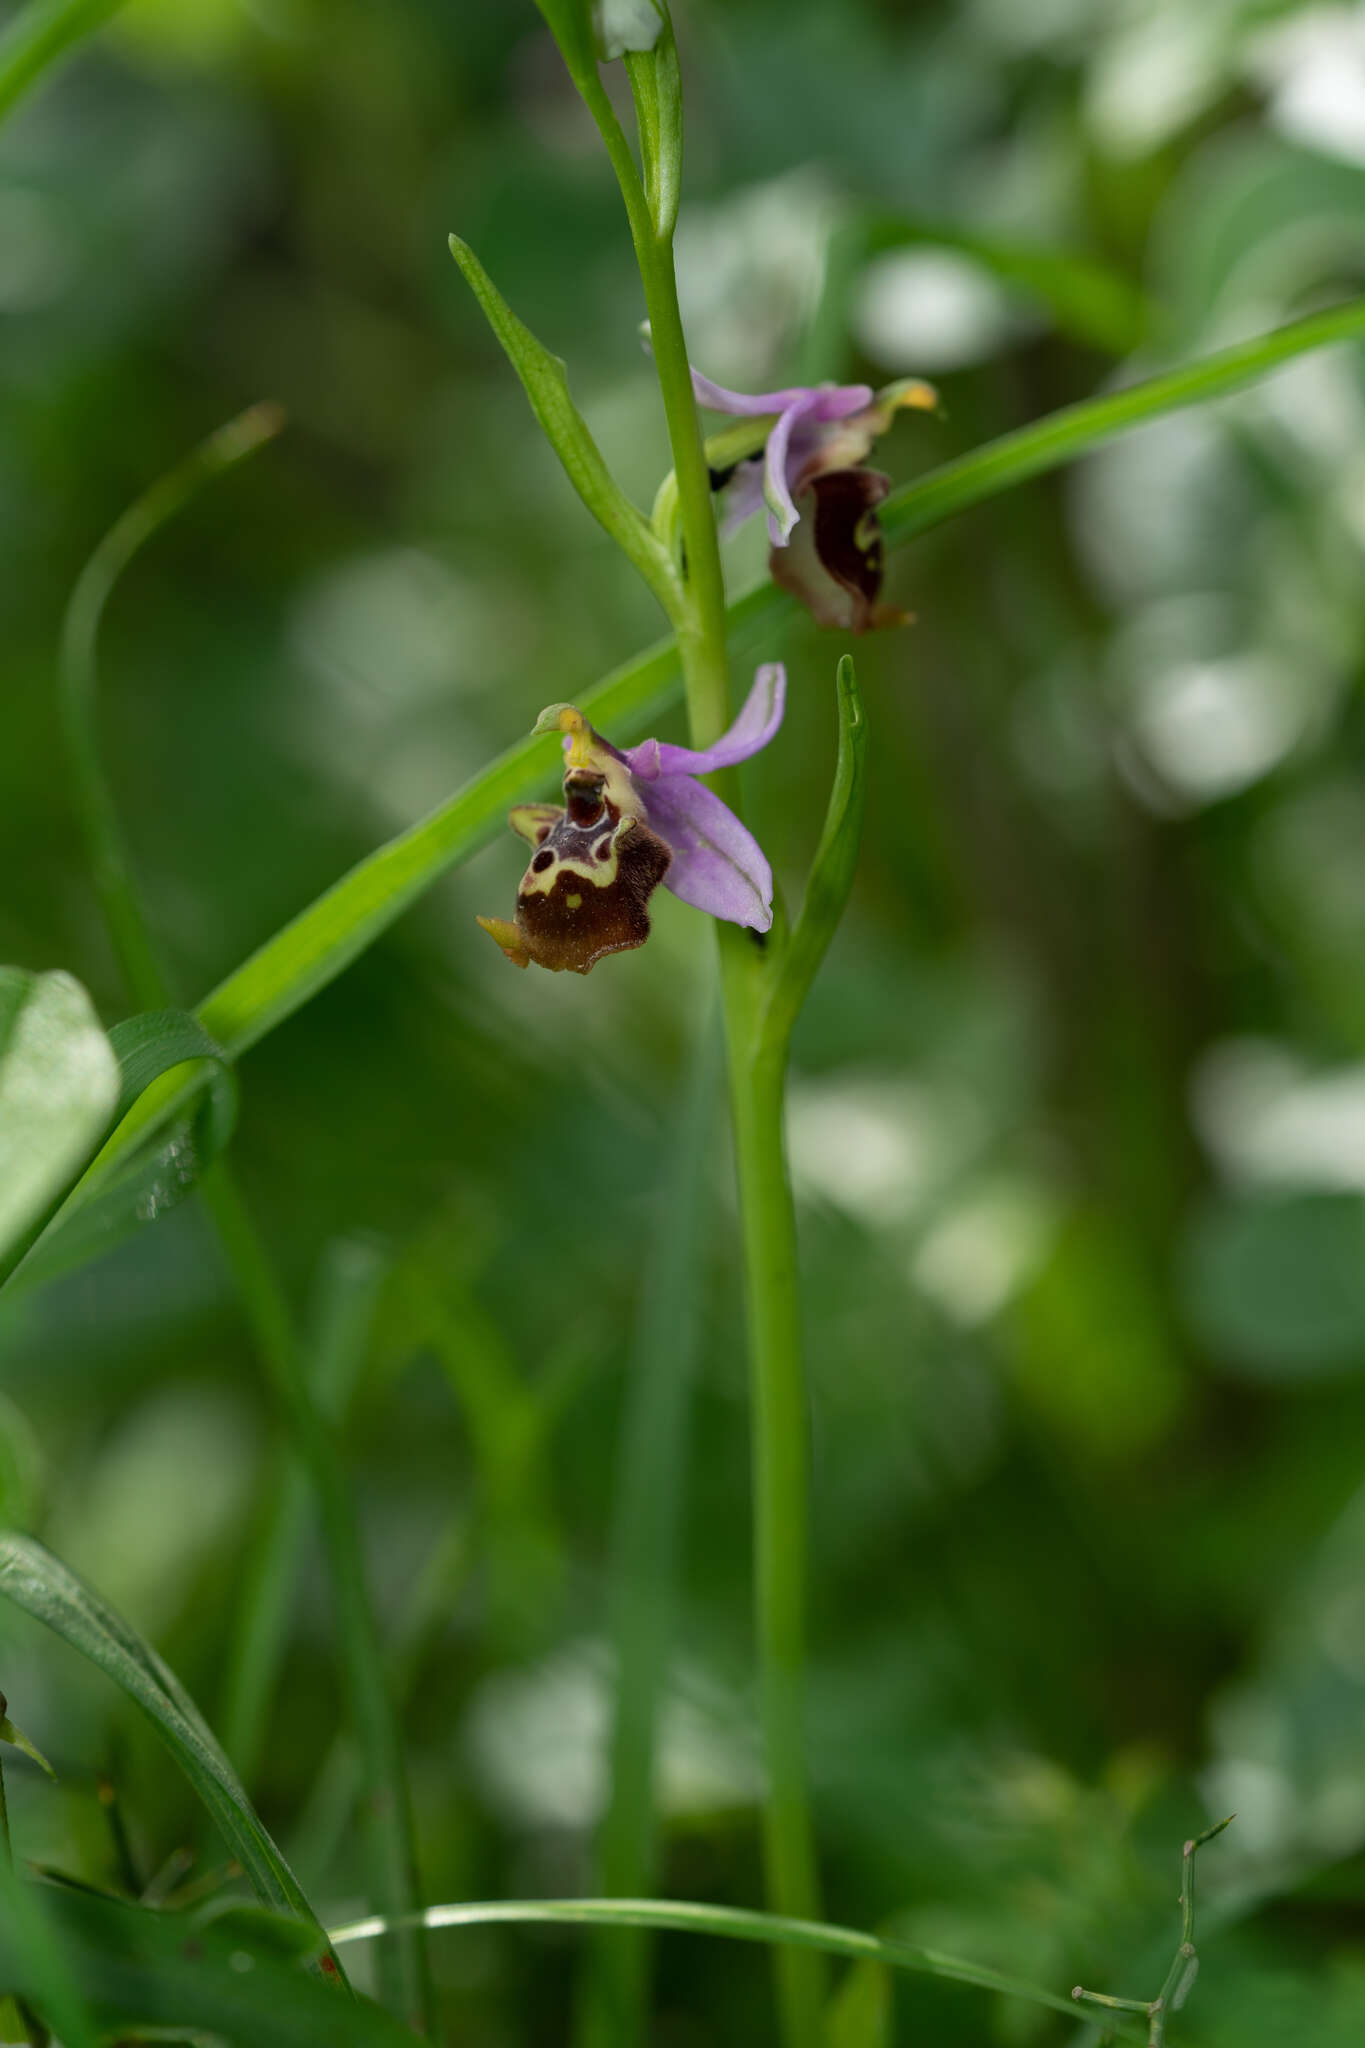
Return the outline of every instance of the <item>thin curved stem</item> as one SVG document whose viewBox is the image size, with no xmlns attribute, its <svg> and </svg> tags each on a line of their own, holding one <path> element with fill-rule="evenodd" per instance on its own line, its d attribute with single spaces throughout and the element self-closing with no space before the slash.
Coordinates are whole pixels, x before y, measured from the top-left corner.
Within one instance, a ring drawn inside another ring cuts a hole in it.
<svg viewBox="0 0 1365 2048">
<path fill-rule="evenodd" d="M 806 1952 L 881 1962 L 893 1969 L 958 1983 L 1010 1997 L 1075 2018 L 1075 2004 L 1048 1989 L 943 1952 L 828 1923 L 686 1901 L 607 1899 L 552 1899 L 439 1904 L 426 1909 L 420 1918 L 430 1930 L 499 1924 L 537 1924 L 558 1923 L 649 1928 L 766 1944 Z M 392 1928 L 392 1920 L 374 1916 L 329 1930 L 336 1947 L 373 1939 Z M 1120 2021 L 1113 2029 L 1117 2039 L 1143 2044 L 1147 2033 Z"/>
</svg>

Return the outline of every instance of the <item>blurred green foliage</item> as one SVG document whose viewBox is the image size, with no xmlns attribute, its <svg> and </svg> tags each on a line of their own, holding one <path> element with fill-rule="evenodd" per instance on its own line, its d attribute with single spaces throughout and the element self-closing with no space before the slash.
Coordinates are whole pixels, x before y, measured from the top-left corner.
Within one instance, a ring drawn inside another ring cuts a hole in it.
<svg viewBox="0 0 1365 2048">
<path fill-rule="evenodd" d="M 1158 424 L 929 536 L 892 566 L 919 624 L 858 649 L 872 738 L 870 810 L 854 904 L 797 1034 L 792 1113 L 817 1445 L 812 1753 L 830 1913 L 1054 1985 L 1141 1991 L 1166 1969 L 1179 1843 L 1209 1816 L 1240 1814 L 1201 1865 L 1203 1975 L 1179 2040 L 1337 2048 L 1365 2029 L 1365 759 L 1365 373 L 1349 347 L 1304 359 L 1258 390 Z M 619 199 L 531 0 L 138 0 L 0 131 L 0 644 L 5 654 L 0 959 L 79 975 L 109 1022 L 126 1013 L 59 767 L 53 675 L 61 606 L 89 549 L 130 499 L 248 401 L 282 400 L 291 432 L 156 541 L 112 606 L 102 658 L 106 744 L 153 922 L 180 994 L 194 1000 L 351 862 L 658 630 L 658 612 L 575 501 L 445 249 L 456 229 L 551 349 L 623 486 L 645 503 L 667 462 Z M 649 946 L 576 983 L 510 974 L 472 915 L 508 907 L 521 860 L 511 839 L 447 881 L 354 969 L 243 1062 L 236 1160 L 294 1295 L 303 1301 L 335 1239 L 379 1240 L 389 1264 L 376 1341 L 346 1421 L 375 1589 L 401 1692 L 428 1899 L 590 1890 L 611 1698 L 607 1572 L 626 1378 L 692 1045 L 708 1014 L 708 933 L 669 898 Z M 726 383 L 928 374 L 948 416 L 900 422 L 884 460 L 902 478 L 1063 403 L 1365 289 L 1365 35 L 1357 9 L 1250 0 L 687 1 L 678 12 L 690 120 L 680 267 L 694 358 Z M 0 1311 L 2 1504 L 154 1640 L 219 1731 L 248 1559 L 282 1483 L 274 1419 L 206 1227 L 188 1204 L 109 1256 Z M 745 1385 L 728 1161 L 709 1167 L 681 1572 L 659 1774 L 661 1894 L 752 1904 L 758 1896 Z M 0 1686 L 62 1781 L 10 1764 L 11 1813 L 25 1854 L 100 1884 L 116 1875 L 96 1774 L 112 1777 L 144 1881 L 186 1846 L 206 1872 L 224 1856 L 149 1733 L 95 1673 L 5 1611 Z M 368 1898 L 322 1573 L 307 1543 L 252 1794 L 329 1922 Z M 465 1930 L 434 1943 L 452 2037 L 473 2044 L 563 2042 L 583 1940 L 563 1930 Z M 743 657 L 789 663 L 788 726 L 749 777 L 758 831 L 789 876 L 810 858 L 832 765 L 834 639 L 797 626 Z M 654 1962 L 659 2043 L 768 2039 L 768 1975 L 758 1950 L 667 1937 Z M 913 1978 L 893 1986 L 895 2038 L 1011 2044 L 1063 2038 L 1049 2014 Z M 849 1983 L 832 2039 L 874 2040 L 887 1988 L 875 1972 Z M 732 544 L 738 578 L 762 562 L 750 532 Z"/>
</svg>

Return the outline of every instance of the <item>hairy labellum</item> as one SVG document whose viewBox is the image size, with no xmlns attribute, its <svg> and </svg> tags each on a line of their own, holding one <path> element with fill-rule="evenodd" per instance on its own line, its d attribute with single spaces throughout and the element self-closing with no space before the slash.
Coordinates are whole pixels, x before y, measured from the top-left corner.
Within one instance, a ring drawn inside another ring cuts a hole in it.
<svg viewBox="0 0 1365 2048">
<path fill-rule="evenodd" d="M 604 795 L 605 777 L 571 769 L 565 779 L 566 807 L 528 806 L 512 812 L 510 822 L 536 849 L 519 886 L 514 923 L 480 917 L 479 921 L 516 965 L 524 967 L 533 962 L 549 970 L 586 973 L 605 955 L 642 946 L 650 933 L 649 898 L 666 873 L 672 857 L 669 847 L 636 816 L 626 814 Z"/>
</svg>

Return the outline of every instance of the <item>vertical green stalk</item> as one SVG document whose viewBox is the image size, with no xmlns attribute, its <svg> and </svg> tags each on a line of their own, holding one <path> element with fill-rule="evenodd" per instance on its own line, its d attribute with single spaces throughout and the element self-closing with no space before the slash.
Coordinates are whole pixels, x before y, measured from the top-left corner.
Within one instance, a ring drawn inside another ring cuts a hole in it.
<svg viewBox="0 0 1365 2048">
<path fill-rule="evenodd" d="M 717 923 L 745 1269 L 752 1409 L 755 1600 L 767 1785 L 763 1822 L 765 1882 L 771 1910 L 797 1919 L 820 1917 L 818 1874 L 806 1763 L 805 1696 L 805 1617 L 809 1495 L 806 1394 L 802 1359 L 795 1222 L 783 1141 L 786 1044 L 764 1028 L 765 959 L 762 941 L 736 925 Z M 677 293 L 670 218 L 657 219 L 623 178 L 676 475 L 686 577 L 684 619 L 679 638 L 691 739 L 698 748 L 713 742 L 731 721 L 724 584 L 708 474 Z M 811 1950 L 783 1949 L 775 1958 L 785 2048 L 812 2048 L 821 2031 L 826 1982 L 824 1961 Z M 732 770 L 710 780 L 738 815 L 737 774 Z M 631 70 L 638 108 L 642 99 L 636 59 Z"/>
<path fill-rule="evenodd" d="M 201 1186 L 254 1340 L 300 1458 L 314 1486 L 332 1586 L 349 1708 L 369 1777 L 368 1815 L 375 1863 L 374 1895 L 388 1913 L 419 1915 L 414 1833 L 397 1721 L 386 1691 L 380 1638 L 369 1598 L 363 1554 L 339 1441 L 313 1394 L 289 1303 L 229 1168 L 220 1160 L 205 1173 Z M 244 458 L 277 432 L 283 419 L 277 408 L 258 405 L 208 438 L 182 465 L 155 484 L 118 520 L 96 549 L 75 587 L 64 624 L 59 675 L 60 712 L 71 773 L 99 901 L 129 990 L 142 1009 L 172 1007 L 174 1001 L 140 903 L 114 802 L 104 774 L 98 735 L 95 656 L 99 626 L 110 594 L 124 567 L 154 534 L 212 478 Z M 383 1996 L 410 2022 L 435 2037 L 436 2015 L 425 1933 L 419 1918 L 382 1947 L 378 1968 Z"/>
</svg>

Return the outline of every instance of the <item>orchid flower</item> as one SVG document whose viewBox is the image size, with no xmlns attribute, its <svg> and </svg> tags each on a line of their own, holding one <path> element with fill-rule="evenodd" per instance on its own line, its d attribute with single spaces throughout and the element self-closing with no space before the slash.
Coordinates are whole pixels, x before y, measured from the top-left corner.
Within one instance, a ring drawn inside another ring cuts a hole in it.
<svg viewBox="0 0 1365 2048">
<path fill-rule="evenodd" d="M 861 464 L 900 408 L 933 409 L 939 404 L 934 388 L 919 380 L 900 380 L 875 393 L 868 385 L 795 387 L 754 395 L 738 394 L 692 371 L 694 396 L 702 407 L 744 418 L 774 418 L 762 450 L 712 474 L 714 486 L 721 495 L 724 527 L 728 533 L 766 504 L 773 578 L 804 601 L 819 623 L 855 632 L 903 621 L 907 615 L 878 603 L 884 568 L 881 535 L 875 509 L 891 488 L 886 476 Z"/>
<path fill-rule="evenodd" d="M 596 732 L 575 706 L 556 703 L 542 712 L 533 731 L 564 733 L 564 805 L 527 805 L 511 811 L 508 822 L 535 850 L 518 890 L 515 921 L 478 918 L 513 964 L 587 973 L 600 957 L 642 945 L 650 932 L 648 901 L 660 881 L 684 901 L 712 915 L 763 932 L 772 925 L 772 868 L 751 833 L 699 776 L 740 763 L 768 744 L 782 723 L 786 672 L 780 663 L 760 666 L 748 699 L 730 730 L 707 749 L 695 750 L 652 739 L 622 752 Z"/>
</svg>

